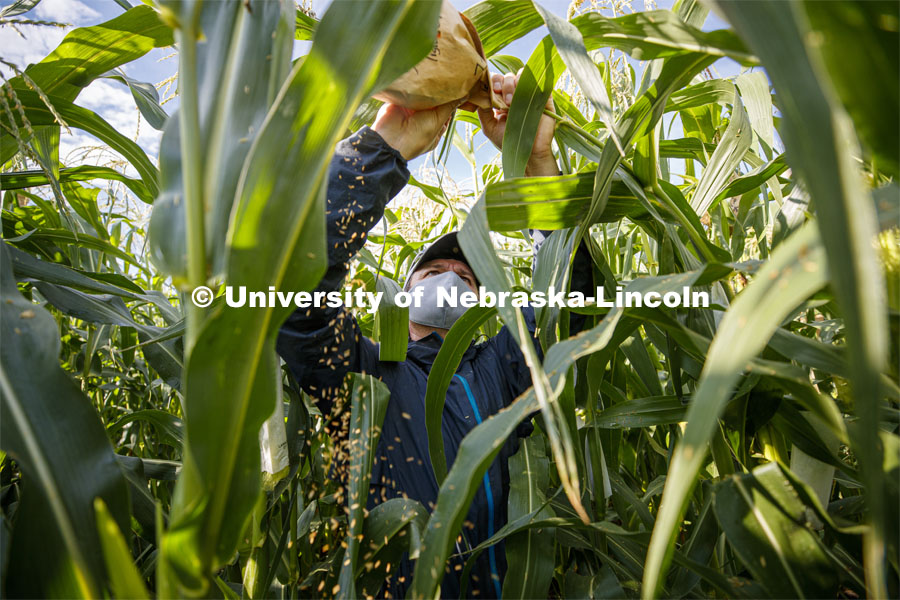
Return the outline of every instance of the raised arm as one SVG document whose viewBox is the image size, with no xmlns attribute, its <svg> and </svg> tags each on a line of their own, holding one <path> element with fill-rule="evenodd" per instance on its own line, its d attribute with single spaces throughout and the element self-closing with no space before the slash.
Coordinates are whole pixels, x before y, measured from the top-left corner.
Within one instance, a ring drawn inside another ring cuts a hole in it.
<svg viewBox="0 0 900 600">
<path fill-rule="evenodd" d="M 329 170 L 326 207 L 328 268 L 316 291 L 332 291 L 340 289 L 349 270 L 349 263 L 364 244 L 368 233 L 382 217 L 386 205 L 405 185 L 410 177 L 406 162 L 434 147 L 454 107 L 446 106 L 431 110 L 413 112 L 389 104 L 382 107 L 372 127 L 364 127 L 337 145 Z M 276 348 L 303 389 L 314 398 L 323 414 L 328 415 L 347 372 L 364 372 L 378 375 L 378 352 L 374 343 L 362 336 L 355 318 L 346 308 L 322 308 L 296 309 L 280 328 Z"/>
</svg>

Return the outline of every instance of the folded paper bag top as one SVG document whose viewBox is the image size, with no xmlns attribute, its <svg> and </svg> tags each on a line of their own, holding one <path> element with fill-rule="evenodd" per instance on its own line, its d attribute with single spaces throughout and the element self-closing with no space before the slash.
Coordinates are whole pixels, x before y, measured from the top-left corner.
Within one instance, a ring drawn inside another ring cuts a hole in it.
<svg viewBox="0 0 900 600">
<path fill-rule="evenodd" d="M 490 76 L 480 39 L 472 23 L 448 2 L 444 1 L 441 10 L 438 30 L 432 51 L 422 61 L 383 90 L 373 96 L 377 99 L 416 110 L 426 109 L 455 101 L 468 101 L 482 108 L 508 108 L 499 95 L 494 94 L 490 82 Z"/>
</svg>

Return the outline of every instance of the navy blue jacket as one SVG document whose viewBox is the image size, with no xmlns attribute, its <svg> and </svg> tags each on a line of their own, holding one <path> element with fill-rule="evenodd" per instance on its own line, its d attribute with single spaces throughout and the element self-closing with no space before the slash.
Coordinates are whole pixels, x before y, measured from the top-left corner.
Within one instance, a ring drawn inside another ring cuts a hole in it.
<svg viewBox="0 0 900 600">
<path fill-rule="evenodd" d="M 384 500 L 399 497 L 413 498 L 432 510 L 439 490 L 429 459 L 424 402 L 428 374 L 443 341 L 437 332 L 408 345 L 406 362 L 379 362 L 377 345 L 361 334 L 356 319 L 343 307 L 295 310 L 282 327 L 276 347 L 302 388 L 315 399 L 323 415 L 328 415 L 347 372 L 362 372 L 378 377 L 392 390 L 373 468 L 368 508 Z M 329 267 L 317 290 L 326 291 L 341 289 L 350 261 L 363 245 L 368 231 L 381 219 L 386 205 L 405 185 L 409 177 L 405 159 L 366 126 L 338 144 L 330 168 L 327 193 L 327 231 Z M 462 439 L 480 422 L 501 410 L 532 385 L 530 374 L 514 339 L 505 326 L 497 336 L 468 348 L 449 387 L 443 412 L 443 439 L 449 470 Z M 469 509 L 458 550 L 463 551 L 489 538 L 506 523 L 509 482 L 507 459 L 517 451 L 518 439 L 512 435 L 490 467 Z M 469 597 L 498 599 L 507 563 L 502 542 L 480 555 L 467 587 Z M 403 597 L 413 576 L 411 561 L 402 562 L 383 592 L 392 598 Z M 458 560 L 452 563 L 442 583 L 442 597 L 459 597 Z M 533 427 L 527 421 L 516 430 L 519 436 L 528 435 Z M 533 311 L 524 309 L 530 331 L 534 331 Z"/>
</svg>

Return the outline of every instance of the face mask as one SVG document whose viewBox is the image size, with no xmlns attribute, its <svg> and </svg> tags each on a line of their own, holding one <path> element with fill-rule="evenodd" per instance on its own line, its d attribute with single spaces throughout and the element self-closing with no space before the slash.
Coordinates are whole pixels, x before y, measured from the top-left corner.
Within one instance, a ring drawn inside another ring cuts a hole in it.
<svg viewBox="0 0 900 600">
<path fill-rule="evenodd" d="M 462 278 L 453 271 L 447 271 L 440 274 L 431 276 L 416 283 L 412 290 L 421 288 L 424 290 L 419 307 L 414 301 L 409 308 L 409 317 L 412 322 L 423 325 L 443 329 L 449 329 L 468 309 L 463 305 L 451 306 L 444 295 L 444 306 L 438 306 L 438 289 L 446 290 L 452 296 L 451 290 L 455 289 L 457 300 L 461 293 L 471 290 Z"/>
</svg>

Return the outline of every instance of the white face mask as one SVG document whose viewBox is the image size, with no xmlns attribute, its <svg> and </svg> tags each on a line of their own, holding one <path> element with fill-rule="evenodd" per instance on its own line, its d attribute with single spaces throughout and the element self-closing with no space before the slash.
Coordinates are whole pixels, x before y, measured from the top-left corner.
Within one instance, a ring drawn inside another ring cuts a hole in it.
<svg viewBox="0 0 900 600">
<path fill-rule="evenodd" d="M 411 291 L 421 288 L 424 290 L 419 307 L 414 301 L 409 308 L 409 315 L 410 321 L 422 325 L 443 329 L 449 329 L 465 312 L 467 308 L 461 305 L 454 307 L 447 304 L 438 307 L 438 289 L 451 290 L 456 288 L 456 297 L 466 291 L 471 291 L 466 282 L 451 270 L 422 280 L 415 284 Z"/>
</svg>

